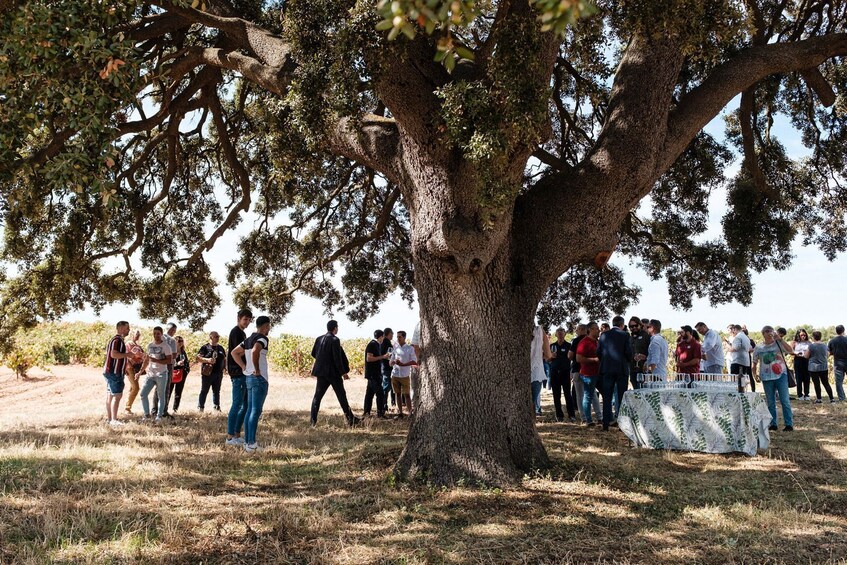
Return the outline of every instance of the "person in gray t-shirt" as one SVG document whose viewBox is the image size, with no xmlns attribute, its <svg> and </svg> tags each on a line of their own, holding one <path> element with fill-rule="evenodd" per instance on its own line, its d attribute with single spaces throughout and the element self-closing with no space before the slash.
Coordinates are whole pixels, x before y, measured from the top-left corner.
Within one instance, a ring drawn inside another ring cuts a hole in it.
<svg viewBox="0 0 847 565">
<path fill-rule="evenodd" d="M 828 345 L 820 341 L 822 335 L 820 331 L 814 331 L 812 334 L 813 341 L 809 347 L 809 372 L 813 382 L 816 395 L 815 403 L 818 404 L 822 403 L 821 394 L 821 383 L 828 394 L 831 403 L 835 402 L 828 377 Z"/>
</svg>

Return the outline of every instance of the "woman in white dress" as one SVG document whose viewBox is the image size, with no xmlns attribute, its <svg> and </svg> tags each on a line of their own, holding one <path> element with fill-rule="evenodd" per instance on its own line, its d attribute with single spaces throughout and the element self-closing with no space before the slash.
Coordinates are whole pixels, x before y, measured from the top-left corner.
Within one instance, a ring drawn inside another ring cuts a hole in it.
<svg viewBox="0 0 847 565">
<path fill-rule="evenodd" d="M 537 416 L 541 416 L 541 394 L 542 384 L 547 378 L 544 368 L 544 359 L 549 360 L 552 356 L 550 351 L 549 338 L 541 326 L 537 325 L 534 329 L 531 345 L 531 388 L 534 408 Z"/>
</svg>

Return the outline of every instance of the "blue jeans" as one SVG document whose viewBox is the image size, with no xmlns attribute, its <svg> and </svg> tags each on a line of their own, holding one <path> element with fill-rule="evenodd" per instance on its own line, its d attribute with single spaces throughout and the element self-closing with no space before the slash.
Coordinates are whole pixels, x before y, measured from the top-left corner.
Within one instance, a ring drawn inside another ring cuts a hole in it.
<svg viewBox="0 0 847 565">
<path fill-rule="evenodd" d="M 541 381 L 532 381 L 531 384 L 532 397 L 534 409 L 536 414 L 541 414 L 541 393 L 543 382 Z"/>
<path fill-rule="evenodd" d="M 246 376 L 232 377 L 232 403 L 228 414 L 227 423 L 227 433 L 230 437 L 241 433 L 245 418 L 247 409 L 247 399 Z"/>
<path fill-rule="evenodd" d="M 167 399 L 167 388 L 169 381 L 169 377 L 167 373 L 160 374 L 162 375 L 149 374 L 140 393 L 142 402 L 143 411 L 145 416 L 150 416 L 150 410 L 149 393 L 155 386 L 158 396 L 158 409 L 157 416 L 160 417 L 164 416 Z"/>
<path fill-rule="evenodd" d="M 256 443 L 256 435 L 259 420 L 261 416 L 264 403 L 268 393 L 268 381 L 263 377 L 249 375 L 246 378 L 246 385 L 248 401 L 247 404 L 247 412 L 245 420 L 245 442 L 247 445 Z"/>
<path fill-rule="evenodd" d="M 772 418 L 770 425 L 775 427 L 778 423 L 775 399 L 775 394 L 778 392 L 782 409 L 783 419 L 786 426 L 793 426 L 793 414 L 790 404 L 788 382 L 787 375 L 783 374 L 780 378 L 773 380 L 763 380 L 762 383 L 766 396 L 767 405 Z"/>
<path fill-rule="evenodd" d="M 834 377 L 838 399 L 841 401 L 845 400 L 844 382 L 845 372 L 847 369 L 847 362 L 838 358 L 834 363 Z"/>
<path fill-rule="evenodd" d="M 590 376 L 580 375 L 580 378 L 583 384 L 583 395 L 581 401 L 584 421 L 589 424 L 592 423 L 591 412 L 591 406 L 599 376 Z"/>
</svg>

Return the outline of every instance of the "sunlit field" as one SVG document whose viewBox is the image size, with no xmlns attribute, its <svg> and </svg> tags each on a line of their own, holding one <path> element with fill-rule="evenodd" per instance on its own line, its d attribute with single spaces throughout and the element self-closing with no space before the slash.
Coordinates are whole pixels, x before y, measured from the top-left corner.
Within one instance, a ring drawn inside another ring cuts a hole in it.
<svg viewBox="0 0 847 565">
<path fill-rule="evenodd" d="M 362 428 L 347 429 L 332 391 L 327 394 L 317 429 L 308 426 L 308 409 L 314 384 L 311 379 L 274 376 L 258 437 L 266 451 L 252 455 L 224 445 L 226 414 L 196 412 L 199 375 L 190 374 L 177 420 L 160 426 L 137 423 L 141 403 L 136 399 L 135 416 L 125 428 L 113 429 L 105 424 L 104 385 L 97 368 L 55 367 L 52 373 L 33 370 L 29 380 L 18 380 L 6 369 L 0 376 L 0 563 L 438 563 L 600 563 L 604 562 L 797 563 L 841 561 L 847 558 L 847 428 L 844 405 L 795 403 L 795 433 L 773 432 L 771 449 L 756 458 L 635 450 L 621 433 L 539 420 L 538 426 L 552 459 L 552 467 L 525 477 L 520 487 L 502 490 L 491 485 L 465 484 L 449 490 L 426 484 L 395 484 L 390 469 L 403 447 L 408 420 L 368 422 Z M 346 384 L 354 411 L 360 414 L 365 380 L 356 376 Z M 224 379 L 223 408 L 229 408 L 230 383 Z M 545 414 L 552 413 L 552 400 L 545 392 Z"/>
</svg>

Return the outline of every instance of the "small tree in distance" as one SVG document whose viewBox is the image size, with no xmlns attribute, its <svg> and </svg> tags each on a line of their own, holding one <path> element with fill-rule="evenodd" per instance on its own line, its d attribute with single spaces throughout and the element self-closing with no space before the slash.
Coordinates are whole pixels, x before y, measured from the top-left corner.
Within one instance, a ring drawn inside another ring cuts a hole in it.
<svg viewBox="0 0 847 565">
<path fill-rule="evenodd" d="M 259 218 L 227 272 L 238 301 L 282 318 L 299 292 L 362 321 L 394 290 L 420 302 L 423 354 L 416 413 L 396 473 L 449 485 L 463 477 L 504 484 L 549 461 L 533 422 L 528 383 L 530 333 L 540 300 L 545 321 L 623 310 L 637 295 L 606 262 L 612 251 L 637 259 L 653 279 L 666 278 L 674 305 L 689 307 L 693 296 L 748 304 L 752 298 L 751 272 L 788 266 L 794 239 L 819 246 L 830 258 L 845 248 L 844 177 L 847 1 L 600 0 L 591 9 L 581 2 L 399 0 L 393 3 L 346 0 L 228 0 L 99 2 L 91 0 L 0 0 L 0 183 L 4 264 L 9 267 L 0 298 L 0 326 L 6 330 L 87 306 L 138 298 L 144 318 L 180 317 L 196 328 L 220 306 L 210 271 L 215 242 L 250 210 Z M 780 114 L 787 116 L 813 154 L 803 161 L 792 161 L 770 127 Z M 720 238 L 704 241 L 710 192 L 728 182 L 728 209 Z M 702 131 L 731 102 L 734 106 L 723 143 Z M 736 152 L 745 164 L 733 180 L 722 174 Z M 633 210 L 649 194 L 652 216 L 640 217 Z"/>
</svg>

